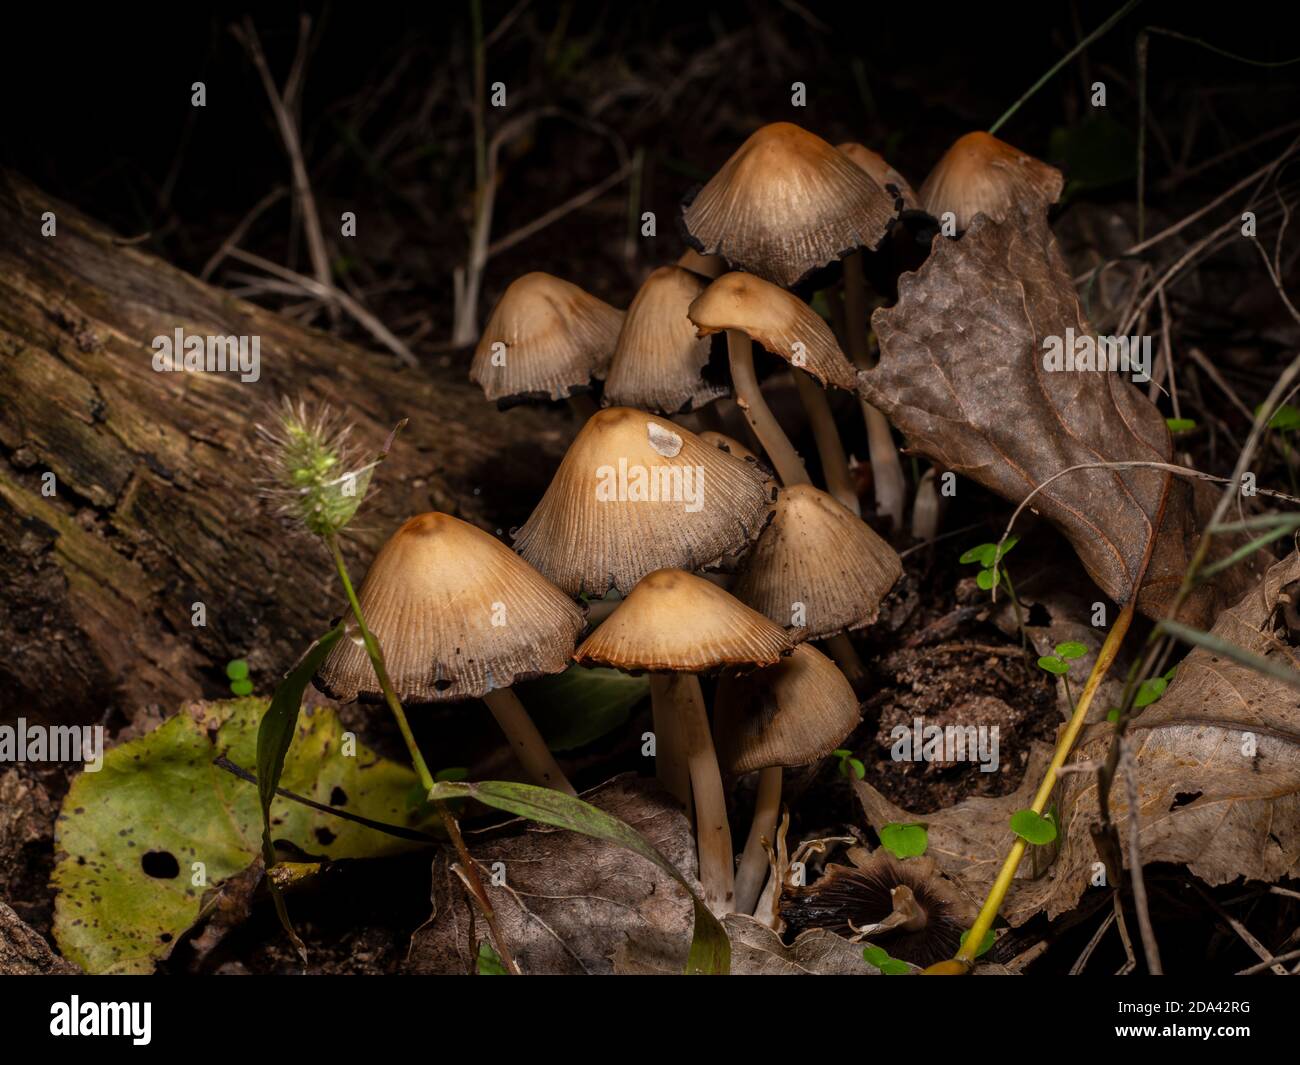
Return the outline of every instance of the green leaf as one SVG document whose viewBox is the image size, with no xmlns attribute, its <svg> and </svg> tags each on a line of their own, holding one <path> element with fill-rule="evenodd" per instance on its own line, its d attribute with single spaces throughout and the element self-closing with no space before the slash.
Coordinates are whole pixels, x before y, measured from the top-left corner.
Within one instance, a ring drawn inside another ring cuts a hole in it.
<svg viewBox="0 0 1300 1065">
<path fill-rule="evenodd" d="M 838 748 L 831 752 L 833 756 L 839 759 L 845 759 L 852 755 L 852 751 L 848 749 Z"/>
<path fill-rule="evenodd" d="M 1007 555 L 1020 541 L 1019 535 L 1012 535 L 1007 537 L 1005 541 L 1001 546 L 997 548 L 996 561 L 999 561 Z"/>
<path fill-rule="evenodd" d="M 856 758 L 851 758 L 847 760 L 854 777 L 859 780 L 865 778 L 865 767 L 862 761 Z"/>
<path fill-rule="evenodd" d="M 230 687 L 232 693 L 239 697 L 245 697 L 252 694 L 253 690 L 253 686 L 250 680 L 246 679 L 240 679 L 231 682 Z"/>
<path fill-rule="evenodd" d="M 1106 720 L 1113 724 L 1119 721 L 1120 714 L 1120 707 L 1114 707 L 1107 710 Z"/>
<path fill-rule="evenodd" d="M 64 955 L 91 973 L 149 973 L 199 917 L 206 892 L 249 867 L 259 854 L 263 826 L 258 790 L 212 763 L 220 755 L 246 768 L 255 762 L 259 720 L 268 706 L 265 698 L 190 704 L 147 734 L 106 751 L 100 772 L 82 772 L 73 779 L 56 826 L 56 863 L 51 882 L 56 891 L 54 935 Z M 353 758 L 342 754 L 344 727 L 332 710 L 317 708 L 303 714 L 283 767 L 282 786 L 326 806 L 402 827 L 420 827 L 408 797 L 419 782 L 410 768 L 385 760 L 358 744 Z M 273 807 L 275 835 L 310 854 L 333 859 L 365 858 L 404 852 L 421 846 L 279 797 Z"/>
<path fill-rule="evenodd" d="M 1069 671 L 1069 664 L 1054 656 L 1043 656 L 1038 658 L 1037 664 L 1041 669 L 1058 676 L 1067 674 Z"/>
<path fill-rule="evenodd" d="M 1158 677 L 1144 680 L 1140 685 L 1134 700 L 1134 707 L 1139 708 L 1147 706 L 1157 701 L 1163 694 L 1169 682 L 1165 677 Z"/>
<path fill-rule="evenodd" d="M 605 812 L 579 799 L 551 789 L 513 782 L 488 781 L 473 783 L 437 783 L 429 794 L 431 801 L 466 798 L 545 824 L 574 831 L 624 847 L 651 862 L 686 888 L 694 904 L 694 930 L 686 971 L 691 975 L 726 974 L 730 969 L 730 943 L 724 928 L 680 872 L 636 830 Z"/>
<path fill-rule="evenodd" d="M 625 725 L 634 707 L 649 695 L 649 681 L 647 676 L 635 677 L 617 670 L 602 667 L 590 668 L 574 665 L 563 672 L 520 685 L 515 689 L 551 750 L 568 751 L 585 746 Z"/>
<path fill-rule="evenodd" d="M 986 953 L 994 944 L 996 940 L 996 934 L 990 929 L 982 939 L 979 947 L 975 952 L 975 957 L 979 957 Z M 962 933 L 960 940 L 960 945 L 964 947 L 969 935 L 969 930 Z"/>
<path fill-rule="evenodd" d="M 249 675 L 249 667 L 246 659 L 235 659 L 228 663 L 226 670 L 226 675 L 230 680 L 235 681 L 246 679 Z"/>
<path fill-rule="evenodd" d="M 896 857 L 901 859 L 925 854 L 928 844 L 928 834 L 924 824 L 914 824 L 890 823 L 881 827 L 878 833 L 882 845 Z"/>
<path fill-rule="evenodd" d="M 1053 820 L 1043 816 L 1030 809 L 1023 809 L 1014 813 L 1010 819 L 1010 826 L 1013 832 L 1031 844 L 1042 845 L 1049 843 L 1056 839 L 1057 829 Z"/>
<path fill-rule="evenodd" d="M 1068 661 L 1084 657 L 1088 652 L 1087 646 L 1080 642 L 1074 641 L 1069 641 L 1056 645 L 1055 650 L 1057 656 Z"/>
<path fill-rule="evenodd" d="M 434 780 L 438 782 L 457 782 L 466 780 L 469 775 L 468 767 L 449 767 L 437 771 L 434 775 Z"/>
<path fill-rule="evenodd" d="M 1165 418 L 1166 424 L 1170 432 L 1175 434 L 1187 432 L 1193 430 L 1197 427 L 1197 423 L 1193 420 L 1184 418 Z"/>
<path fill-rule="evenodd" d="M 1275 430 L 1284 431 L 1292 431 L 1300 429 L 1300 410 L 1289 404 L 1284 404 L 1273 413 L 1268 422 L 1268 427 Z M 1256 408 L 1256 417 L 1260 412 L 1260 408 Z"/>
<path fill-rule="evenodd" d="M 909 975 L 913 968 L 906 962 L 893 958 L 882 948 L 873 944 L 868 944 L 863 951 L 864 960 L 878 969 L 885 975 Z"/>
<path fill-rule="evenodd" d="M 986 567 L 991 566 L 995 561 L 997 550 L 997 545 L 993 543 L 984 543 L 971 548 L 964 552 L 959 558 L 960 564 L 968 564 L 977 562 Z"/>
<path fill-rule="evenodd" d="M 499 956 L 489 942 L 481 939 L 476 962 L 476 970 L 478 975 L 509 975 Z"/>
<path fill-rule="evenodd" d="M 913 971 L 912 967 L 907 962 L 896 959 L 890 958 L 882 965 L 878 967 L 884 975 L 910 975 Z"/>
<path fill-rule="evenodd" d="M 991 569 L 983 569 L 977 574 L 976 581 L 979 588 L 986 591 L 990 590 L 994 587 L 995 581 L 994 571 Z"/>
</svg>

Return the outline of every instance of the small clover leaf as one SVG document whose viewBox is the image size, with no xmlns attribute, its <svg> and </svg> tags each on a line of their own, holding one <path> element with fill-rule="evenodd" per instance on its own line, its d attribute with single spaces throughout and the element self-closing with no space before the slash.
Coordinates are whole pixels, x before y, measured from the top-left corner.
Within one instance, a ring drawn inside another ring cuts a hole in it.
<svg viewBox="0 0 1300 1065">
<path fill-rule="evenodd" d="M 1088 653 L 1088 649 L 1086 645 L 1080 642 L 1074 641 L 1068 641 L 1060 644 L 1056 645 L 1055 650 L 1057 656 L 1068 661 L 1084 657 Z"/>
<path fill-rule="evenodd" d="M 1031 844 L 1042 845 L 1052 842 L 1057 836 L 1056 824 L 1051 817 L 1045 817 L 1030 809 L 1023 809 L 1014 813 L 1010 819 L 1010 826 L 1013 832 Z"/>
<path fill-rule="evenodd" d="M 1036 662 L 1041 669 L 1058 676 L 1064 675 L 1068 673 L 1069 667 L 1068 663 L 1055 656 L 1042 656 Z"/>
<path fill-rule="evenodd" d="M 890 823 L 881 827 L 878 833 L 882 846 L 899 859 L 923 855 L 928 847 L 928 835 L 924 824 L 912 824 Z"/>
</svg>

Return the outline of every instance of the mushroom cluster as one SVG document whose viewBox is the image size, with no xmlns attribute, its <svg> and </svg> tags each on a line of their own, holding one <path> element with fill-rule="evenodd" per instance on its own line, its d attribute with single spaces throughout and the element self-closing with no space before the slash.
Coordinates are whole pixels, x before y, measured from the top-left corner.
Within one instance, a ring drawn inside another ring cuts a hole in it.
<svg viewBox="0 0 1300 1065">
<path fill-rule="evenodd" d="M 409 704 L 481 700 L 493 714 L 525 774 L 538 783 L 573 793 L 573 787 L 512 689 L 519 680 L 595 665 L 649 676 L 656 776 L 693 821 L 704 897 L 714 911 L 753 913 L 761 894 L 780 897 L 782 884 L 770 874 L 786 768 L 822 762 L 856 730 L 869 674 L 850 635 L 872 624 L 902 570 L 900 556 L 863 517 L 858 476 L 846 455 L 830 396 L 855 390 L 859 370 L 870 367 L 868 260 L 876 276 L 884 242 L 902 218 L 949 216 L 956 237 L 977 211 L 996 212 L 1027 196 L 1049 204 L 1060 192 L 1059 173 L 986 135 L 974 134 L 956 143 L 918 192 L 879 155 L 859 144 L 833 145 L 789 122 L 758 128 L 682 208 L 690 249 L 650 272 L 624 312 L 568 281 L 529 272 L 506 287 L 474 350 L 469 375 L 502 410 L 519 403 L 569 401 L 579 428 L 551 480 L 510 546 L 447 513 L 409 519 L 378 552 L 360 592 L 361 605 L 385 650 L 393 688 Z M 915 934 L 928 919 L 936 928 L 956 907 L 942 886 L 875 866 L 867 872 L 837 871 L 814 904 L 801 895 L 784 899 L 789 924 L 849 892 L 848 925 Z M 879 523 L 901 536 L 906 483 L 890 426 L 877 411 L 862 407 Z M 339 699 L 374 699 L 381 686 L 358 635 L 336 644 L 317 675 L 317 685 Z M 773 409 L 756 362 L 756 346 L 793 381 L 817 453 L 820 487 Z M 739 861 L 732 840 L 739 777 L 757 774 L 754 807 Z M 818 289 L 832 292 L 829 323 L 809 300 Z M 881 882 L 898 913 L 877 915 Z"/>
</svg>

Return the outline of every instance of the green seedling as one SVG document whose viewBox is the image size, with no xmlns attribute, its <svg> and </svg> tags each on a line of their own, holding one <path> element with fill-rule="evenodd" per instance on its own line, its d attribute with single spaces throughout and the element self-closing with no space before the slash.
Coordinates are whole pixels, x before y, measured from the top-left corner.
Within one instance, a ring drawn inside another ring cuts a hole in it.
<svg viewBox="0 0 1300 1065">
<path fill-rule="evenodd" d="M 1140 709 L 1150 705 L 1161 698 L 1174 676 L 1177 667 L 1172 667 L 1162 676 L 1145 679 L 1139 687 L 1133 703 L 1135 709 Z M 1114 723 L 1118 721 L 1120 714 L 1120 708 L 1116 707 L 1109 710 L 1107 716 L 1109 722 Z"/>
<path fill-rule="evenodd" d="M 1038 666 L 1045 671 L 1061 678 L 1065 687 L 1067 700 L 1073 710 L 1074 704 L 1068 677 L 1071 661 L 1084 657 L 1089 652 L 1085 644 L 1075 641 L 1067 641 L 1055 646 L 1053 655 L 1041 656 L 1037 661 Z"/>
<path fill-rule="evenodd" d="M 478 975 L 509 975 L 499 956 L 488 941 L 480 940 L 476 964 L 476 971 Z"/>
<path fill-rule="evenodd" d="M 911 824 L 891 823 L 880 827 L 879 834 L 881 845 L 896 857 L 902 859 L 923 855 L 928 847 L 928 836 L 925 824 Z"/>
<path fill-rule="evenodd" d="M 874 945 L 869 945 L 864 948 L 863 955 L 865 960 L 886 975 L 908 975 L 913 971 L 913 967 L 907 962 L 893 958 L 881 947 Z"/>
<path fill-rule="evenodd" d="M 852 751 L 847 749 L 836 749 L 831 753 L 838 760 L 837 769 L 839 774 L 844 777 L 860 780 L 865 777 L 865 767 L 862 761 L 852 755 Z"/>
<path fill-rule="evenodd" d="M 1039 846 L 1049 844 L 1057 838 L 1058 831 L 1054 810 L 1049 810 L 1045 817 L 1031 809 L 1022 809 L 1014 813 L 1010 819 L 1010 827 L 1015 834 L 1030 843 Z"/>
<path fill-rule="evenodd" d="M 999 586 L 1005 589 L 1012 603 L 1021 637 L 1022 647 L 1028 647 L 1028 642 L 1020 604 L 1010 577 L 1002 563 L 1003 559 L 1019 541 L 1019 536 L 1008 536 L 1001 546 L 995 543 L 984 543 L 966 550 L 959 558 L 960 564 L 978 564 L 982 567 L 976 576 L 976 583 L 980 589 L 991 592 Z"/>
<path fill-rule="evenodd" d="M 1191 432 L 1197 428 L 1197 424 L 1193 419 L 1179 418 L 1166 418 L 1165 420 L 1170 433 L 1176 435 Z"/>
<path fill-rule="evenodd" d="M 253 686 L 249 677 L 249 667 L 246 659 L 235 659 L 228 663 L 226 670 L 226 674 L 230 682 L 230 687 L 233 694 L 239 697 L 243 697 L 252 694 Z"/>
</svg>

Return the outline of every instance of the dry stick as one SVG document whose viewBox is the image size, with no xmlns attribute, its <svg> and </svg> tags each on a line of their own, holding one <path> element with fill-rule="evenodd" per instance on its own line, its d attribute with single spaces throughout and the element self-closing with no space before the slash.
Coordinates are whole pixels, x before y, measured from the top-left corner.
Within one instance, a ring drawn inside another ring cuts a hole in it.
<svg viewBox="0 0 1300 1065">
<path fill-rule="evenodd" d="M 1074 976 L 1082 974 L 1095 950 L 1109 928 L 1115 922 L 1115 913 L 1112 909 L 1098 927 L 1069 971 L 1069 975 Z"/>
<path fill-rule="evenodd" d="M 1121 763 L 1124 771 L 1129 814 L 1129 876 L 1149 975 L 1163 975 L 1159 950 L 1149 912 L 1140 846 L 1139 794 L 1138 790 L 1135 759 L 1129 745 L 1125 742 L 1122 746 Z"/>
<path fill-rule="evenodd" d="M 767 849 L 773 842 L 780 809 L 780 801 L 783 779 L 783 768 L 778 766 L 760 769 L 753 819 L 735 878 L 735 911 L 744 914 L 753 914 L 764 884 L 770 872 Z"/>
<path fill-rule="evenodd" d="M 288 191 L 282 186 L 277 186 L 265 195 L 241 220 L 221 245 L 205 263 L 198 276 L 200 279 L 207 282 L 216 268 L 243 239 L 253 222 L 282 197 Z"/>
<path fill-rule="evenodd" d="M 1245 976 L 1254 975 L 1274 967 L 1276 964 L 1300 958 L 1300 950 L 1295 950 L 1279 955 L 1272 956 L 1270 960 L 1262 961 L 1245 969 L 1239 971 L 1234 975 Z"/>
<path fill-rule="evenodd" d="M 328 301 L 334 301 L 374 337 L 408 366 L 418 366 L 418 360 L 406 345 L 398 338 L 376 317 L 346 292 L 304 276 L 252 253 L 233 247 L 229 252 L 230 257 L 243 261 L 294 284 L 309 294 Z"/>
<path fill-rule="evenodd" d="M 693 821 L 690 775 L 683 748 L 680 728 L 671 698 L 671 674 L 650 673 L 649 679 L 655 747 L 656 777 L 665 788 L 682 806 Z"/>
<path fill-rule="evenodd" d="M 794 367 L 793 374 L 798 392 L 810 422 L 822 466 L 827 489 L 832 496 L 856 516 L 861 517 L 861 509 L 842 443 L 825 390 L 805 371 Z"/>
<path fill-rule="evenodd" d="M 536 726 L 511 688 L 501 688 L 485 693 L 483 699 L 509 742 L 517 758 L 529 776 L 539 784 L 576 797 L 577 793 L 550 751 Z"/>
<path fill-rule="evenodd" d="M 286 84 L 286 92 L 282 97 L 273 80 L 251 17 L 245 17 L 243 31 L 236 34 L 249 52 L 268 96 L 280 134 L 290 159 L 294 194 L 304 220 L 308 248 L 316 280 L 327 293 L 334 291 L 329 261 L 318 214 L 302 154 L 297 125 L 286 102 L 297 95 L 305 38 L 300 32 L 298 53 L 294 62 L 294 70 Z"/>
<path fill-rule="evenodd" d="M 355 592 L 336 538 L 331 535 L 326 538 L 353 614 L 387 703 L 394 716 L 426 795 L 433 790 L 434 781 L 412 732 L 400 701 L 397 697 L 388 674 L 381 646 L 369 630 Z M 520 971 L 511 951 L 497 924 L 495 913 L 478 874 L 477 864 L 468 850 L 455 818 L 445 802 L 435 802 L 435 807 L 460 860 L 463 881 L 482 912 L 502 963 L 511 975 L 520 975 Z"/>
<path fill-rule="evenodd" d="M 729 358 L 736 401 L 771 461 L 783 485 L 788 486 L 811 483 L 804 463 L 780 426 L 761 393 L 755 372 L 751 338 L 740 330 L 728 329 L 727 334 Z"/>
<path fill-rule="evenodd" d="M 1236 918 L 1230 914 L 1210 895 L 1201 888 L 1199 884 L 1190 884 L 1218 915 L 1261 960 L 1278 975 L 1283 976 L 1287 975 L 1286 970 L 1266 947 Z"/>
<path fill-rule="evenodd" d="M 871 465 L 878 512 L 892 522 L 895 531 L 902 530 L 906 497 L 906 483 L 898 451 L 888 421 L 880 411 L 860 398 L 860 405 L 867 432 L 869 457 Z M 844 310 L 850 358 L 861 369 L 870 369 L 872 365 L 867 342 L 867 314 L 866 281 L 860 251 L 844 258 Z"/>
</svg>

